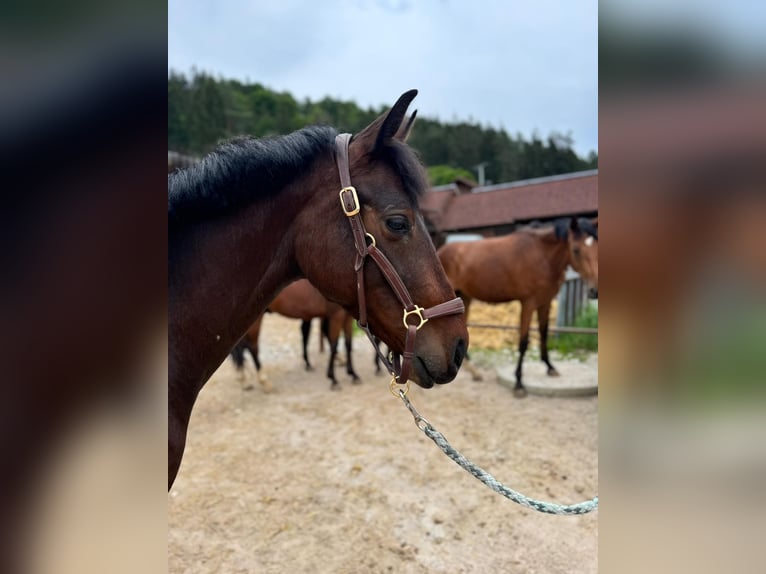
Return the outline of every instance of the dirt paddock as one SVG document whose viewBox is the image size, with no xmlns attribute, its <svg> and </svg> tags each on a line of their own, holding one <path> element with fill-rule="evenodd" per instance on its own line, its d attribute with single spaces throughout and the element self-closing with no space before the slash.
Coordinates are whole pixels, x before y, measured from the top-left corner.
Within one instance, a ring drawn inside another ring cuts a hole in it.
<svg viewBox="0 0 766 574">
<path fill-rule="evenodd" d="M 316 331 L 312 331 L 311 357 L 316 371 L 305 372 L 299 356 L 299 322 L 268 314 L 263 324 L 261 359 L 276 391 L 267 395 L 258 387 L 244 393 L 237 382 L 232 364 L 227 360 L 203 389 L 192 417 L 186 453 L 177 480 L 168 497 L 170 573 L 185 573 L 585 573 L 597 573 L 597 513 L 575 517 L 548 516 L 527 510 L 497 495 L 451 461 L 419 431 L 401 401 L 389 394 L 387 377 L 374 375 L 372 351 L 364 338 L 354 339 L 354 362 L 363 384 L 351 385 L 343 367 L 335 369 L 343 390 L 331 392 L 324 374 L 328 354 L 317 353 Z M 409 394 L 416 407 L 458 450 L 507 485 L 530 496 L 561 503 L 578 502 L 597 494 L 597 397 L 514 399 L 509 389 L 497 383 L 491 368 L 485 368 L 483 382 L 473 382 L 464 369 L 453 383 L 427 390 L 413 387 Z M 596 357 L 585 362 L 560 360 L 555 364 L 563 376 L 597 378 Z M 544 368 L 538 360 L 525 362 L 526 378 L 545 378 Z"/>
</svg>

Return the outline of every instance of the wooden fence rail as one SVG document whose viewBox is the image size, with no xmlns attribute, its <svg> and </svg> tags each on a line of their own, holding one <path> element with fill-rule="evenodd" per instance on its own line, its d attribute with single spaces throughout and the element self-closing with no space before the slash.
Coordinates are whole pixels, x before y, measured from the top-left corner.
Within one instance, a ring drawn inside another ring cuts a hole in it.
<svg viewBox="0 0 766 574">
<path fill-rule="evenodd" d="M 558 326 L 549 326 L 549 333 L 568 333 L 577 334 L 598 335 L 598 328 L 589 328 Z M 506 325 L 488 324 L 468 323 L 468 328 L 481 328 L 505 330 L 519 330 L 519 326 L 515 325 L 514 326 Z M 530 332 L 538 330 L 535 328 L 531 328 Z"/>
</svg>

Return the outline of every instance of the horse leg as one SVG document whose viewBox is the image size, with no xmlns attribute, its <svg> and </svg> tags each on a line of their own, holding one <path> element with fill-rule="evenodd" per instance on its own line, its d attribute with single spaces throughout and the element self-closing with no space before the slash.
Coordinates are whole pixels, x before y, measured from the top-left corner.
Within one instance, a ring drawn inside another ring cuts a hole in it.
<svg viewBox="0 0 766 574">
<path fill-rule="evenodd" d="M 264 374 L 261 368 L 261 364 L 259 358 L 259 340 L 262 317 L 261 316 L 254 327 L 248 332 L 248 347 L 256 369 L 258 380 L 264 392 L 269 393 L 273 391 L 273 387 L 271 383 Z"/>
<path fill-rule="evenodd" d="M 337 353 L 337 338 L 334 342 L 328 338 L 328 342 L 330 349 L 330 357 L 327 370 L 327 376 L 331 381 L 331 390 L 340 390 L 340 388 L 334 374 L 334 366 L 335 360 Z"/>
<path fill-rule="evenodd" d="M 383 356 L 391 360 L 392 356 L 392 352 L 390 347 L 386 344 L 386 350 Z M 383 371 L 381 365 L 383 364 L 379 357 L 378 357 L 376 352 L 376 365 L 378 368 L 378 374 Z M 379 348 L 381 343 L 381 339 L 377 339 L 377 347 Z"/>
<path fill-rule="evenodd" d="M 353 384 L 359 384 L 361 381 L 359 377 L 353 368 L 352 361 L 352 346 L 353 324 L 353 319 L 351 315 L 345 314 L 343 327 L 345 347 L 346 347 L 347 365 L 347 374 L 351 376 Z"/>
<path fill-rule="evenodd" d="M 474 381 L 479 381 L 483 380 L 483 377 L 477 368 L 473 364 L 471 360 L 468 352 L 466 352 L 465 359 L 463 362 L 463 366 L 470 372 Z M 465 309 L 465 318 L 466 324 L 468 321 L 468 316 L 471 298 L 464 296 L 461 292 L 459 294 L 463 300 Z"/>
<path fill-rule="evenodd" d="M 244 340 L 242 340 L 231 350 L 230 355 L 235 365 L 237 373 L 237 379 L 243 390 L 250 390 L 253 388 L 252 384 L 247 383 L 245 356 L 246 344 Z"/>
<path fill-rule="evenodd" d="M 537 309 L 540 338 L 541 360 L 546 364 L 548 376 L 559 376 L 558 372 L 549 360 L 547 340 L 548 334 L 549 317 L 551 302 L 548 302 Z"/>
<path fill-rule="evenodd" d="M 381 367 L 381 362 L 379 357 L 378 352 L 380 348 L 380 344 L 381 340 L 376 336 L 374 336 L 374 343 L 375 351 L 374 356 L 375 374 L 379 376 L 382 370 Z"/>
<path fill-rule="evenodd" d="M 527 392 L 522 383 L 522 366 L 524 355 L 528 347 L 529 337 L 529 331 L 532 314 L 534 310 L 534 306 L 528 301 L 522 301 L 521 312 L 519 355 L 517 366 L 515 373 L 516 377 L 516 383 L 513 390 L 514 397 L 521 398 L 526 396 Z"/>
<path fill-rule="evenodd" d="M 346 330 L 345 323 L 346 319 L 344 318 L 347 316 L 345 312 L 339 312 L 339 316 L 331 319 L 331 324 L 334 322 L 338 322 L 337 325 L 339 336 L 341 331 L 345 334 Z M 337 353 L 336 358 L 336 362 L 338 366 L 347 366 L 347 373 L 349 369 L 347 361 L 346 361 L 341 353 Z M 332 330 L 336 327 L 331 327 Z"/>
<path fill-rule="evenodd" d="M 261 367 L 261 363 L 259 359 L 259 345 L 257 343 L 248 345 L 248 349 L 253 359 L 253 360 L 257 374 L 258 381 L 264 392 L 269 393 L 273 391 L 273 384 L 268 380 Z"/>
<path fill-rule="evenodd" d="M 311 320 L 303 320 L 301 324 L 301 328 L 303 345 L 303 357 L 306 371 L 313 371 L 313 368 L 310 363 L 308 357 L 308 351 L 307 351 L 310 332 L 311 324 Z"/>
<path fill-rule="evenodd" d="M 339 390 L 340 388 L 334 374 L 334 369 L 337 352 L 337 343 L 339 335 L 339 330 L 334 330 L 329 318 L 323 317 L 322 324 L 323 332 L 327 339 L 330 350 L 330 356 L 327 371 L 327 376 L 331 381 L 331 390 Z"/>
<path fill-rule="evenodd" d="M 381 339 L 374 335 L 374 343 L 375 351 L 374 356 L 375 374 L 380 375 L 382 371 L 382 362 L 377 352 L 380 351 Z M 386 351 L 383 355 L 387 357 L 389 356 L 391 352 L 390 348 L 386 345 Z"/>
</svg>

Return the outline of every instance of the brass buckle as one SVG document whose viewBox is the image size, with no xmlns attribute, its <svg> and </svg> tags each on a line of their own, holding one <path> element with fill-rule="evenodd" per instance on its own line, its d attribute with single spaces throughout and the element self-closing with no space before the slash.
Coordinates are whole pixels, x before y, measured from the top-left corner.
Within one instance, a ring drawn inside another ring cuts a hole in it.
<svg viewBox="0 0 766 574">
<path fill-rule="evenodd" d="M 422 307 L 415 305 L 414 309 L 410 311 L 404 310 L 403 321 L 405 328 L 407 328 L 410 326 L 407 322 L 408 316 L 413 315 L 417 315 L 421 322 L 416 326 L 416 330 L 418 330 L 429 320 L 424 317 L 422 313 L 425 310 Z"/>
<path fill-rule="evenodd" d="M 360 212 L 360 206 L 357 193 L 355 187 L 351 186 L 348 186 L 341 189 L 339 194 L 339 198 L 344 212 L 347 217 L 354 216 Z M 350 211 L 346 210 L 346 207 L 343 198 L 343 194 L 350 191 L 354 202 L 354 208 Z"/>
<path fill-rule="evenodd" d="M 407 395 L 410 387 L 409 380 L 404 383 L 399 383 L 399 382 L 396 376 L 394 376 L 391 381 L 389 385 L 389 390 L 393 396 L 399 398 Z"/>
</svg>

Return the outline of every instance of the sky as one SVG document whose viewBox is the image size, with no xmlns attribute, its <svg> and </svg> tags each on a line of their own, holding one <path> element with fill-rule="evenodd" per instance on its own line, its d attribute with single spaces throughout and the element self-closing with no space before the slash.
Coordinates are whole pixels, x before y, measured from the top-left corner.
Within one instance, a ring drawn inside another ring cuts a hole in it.
<svg viewBox="0 0 766 574">
<path fill-rule="evenodd" d="M 582 156 L 598 149 L 598 5 L 596 1 L 504 0 L 168 0 L 168 68 L 189 73 L 193 67 L 220 77 L 256 82 L 275 90 L 289 92 L 299 100 L 328 97 L 355 102 L 363 107 L 390 105 L 406 90 L 417 87 L 419 94 L 412 106 L 420 115 L 445 121 L 474 121 L 529 138 L 535 133 L 543 138 L 555 131 L 573 136 L 575 151 Z"/>
</svg>

